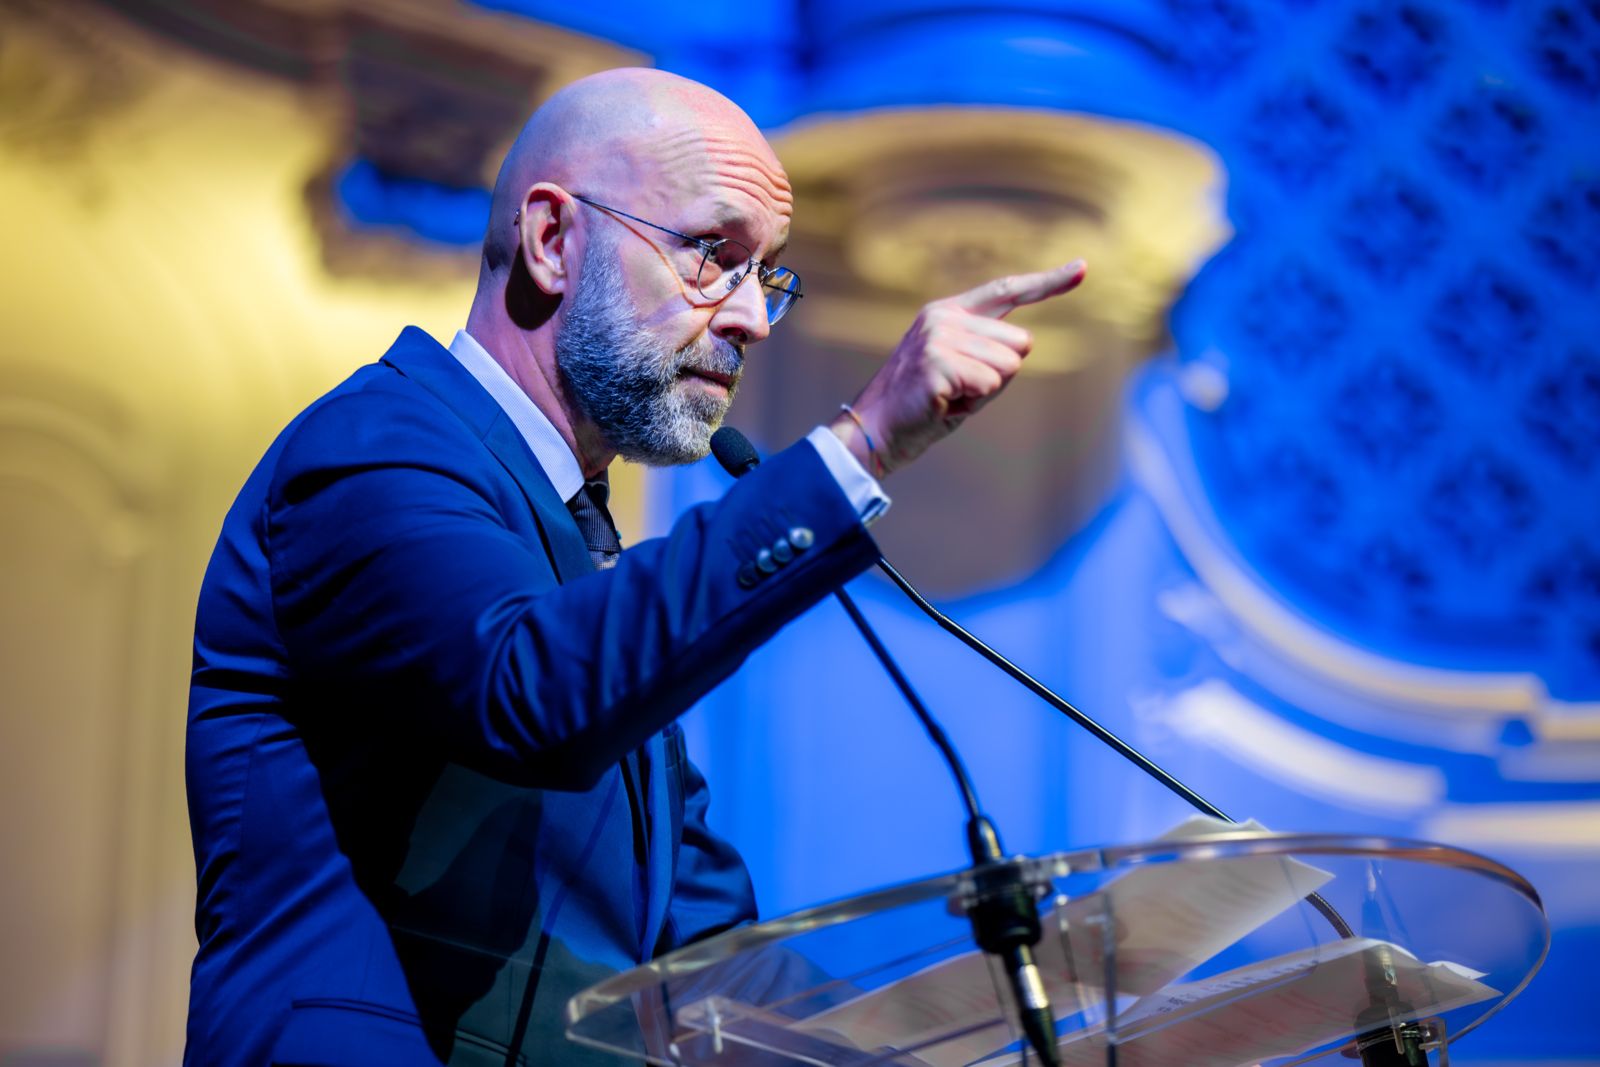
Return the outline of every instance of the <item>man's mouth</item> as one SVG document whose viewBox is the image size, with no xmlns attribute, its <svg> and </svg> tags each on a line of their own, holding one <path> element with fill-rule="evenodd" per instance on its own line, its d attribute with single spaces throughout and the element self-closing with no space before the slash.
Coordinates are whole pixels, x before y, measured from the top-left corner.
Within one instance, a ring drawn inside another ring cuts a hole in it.
<svg viewBox="0 0 1600 1067">
<path fill-rule="evenodd" d="M 711 382 L 720 386 L 725 390 L 731 391 L 736 380 L 733 375 L 725 374 L 710 370 L 697 368 L 686 368 L 679 373 L 685 376 L 696 378 Z"/>
</svg>

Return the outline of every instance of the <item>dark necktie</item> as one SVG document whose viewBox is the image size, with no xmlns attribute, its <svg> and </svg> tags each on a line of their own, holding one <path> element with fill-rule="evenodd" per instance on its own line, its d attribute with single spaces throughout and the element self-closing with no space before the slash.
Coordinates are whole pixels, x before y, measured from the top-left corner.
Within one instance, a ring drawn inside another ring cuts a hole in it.
<svg viewBox="0 0 1600 1067">
<path fill-rule="evenodd" d="M 604 474 L 587 482 L 567 503 L 597 570 L 604 570 L 613 567 L 622 548 L 616 528 L 607 508 L 609 485 Z"/>
<path fill-rule="evenodd" d="M 647 922 L 647 870 L 649 859 L 648 841 L 651 821 L 648 813 L 649 767 L 641 749 L 628 753 L 622 761 L 623 778 L 632 817 L 634 854 L 633 886 L 636 922 L 641 942 Z M 567 503 L 597 570 L 605 570 L 615 566 L 622 546 L 608 509 L 609 483 L 603 475 L 587 482 Z"/>
</svg>

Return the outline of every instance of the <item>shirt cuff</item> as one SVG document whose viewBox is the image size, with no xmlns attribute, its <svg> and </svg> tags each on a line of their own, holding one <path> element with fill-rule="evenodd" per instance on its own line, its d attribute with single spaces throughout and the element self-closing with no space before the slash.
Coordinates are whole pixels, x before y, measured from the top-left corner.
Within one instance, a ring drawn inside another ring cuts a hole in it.
<svg viewBox="0 0 1600 1067">
<path fill-rule="evenodd" d="M 887 511 L 891 502 L 876 479 L 870 475 L 838 437 L 825 426 L 818 426 L 808 434 L 807 439 L 813 446 L 841 489 L 854 507 L 863 525 L 869 526 Z"/>
</svg>

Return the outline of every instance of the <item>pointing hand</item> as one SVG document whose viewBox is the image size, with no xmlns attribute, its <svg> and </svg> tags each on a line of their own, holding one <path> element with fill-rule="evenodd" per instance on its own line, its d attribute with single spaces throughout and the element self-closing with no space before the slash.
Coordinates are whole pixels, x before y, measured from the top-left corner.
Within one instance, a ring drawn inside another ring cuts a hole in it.
<svg viewBox="0 0 1600 1067">
<path fill-rule="evenodd" d="M 1013 310 L 1069 292 L 1085 278 L 1085 263 L 1080 260 L 1052 270 L 1000 278 L 925 306 L 886 363 L 865 386 L 853 405 L 862 425 L 842 414 L 829 425 L 871 473 L 884 474 L 910 462 L 996 396 L 1019 370 L 1033 343 L 1029 331 L 1002 320 Z M 870 438 L 877 457 L 871 456 L 861 427 Z"/>
</svg>

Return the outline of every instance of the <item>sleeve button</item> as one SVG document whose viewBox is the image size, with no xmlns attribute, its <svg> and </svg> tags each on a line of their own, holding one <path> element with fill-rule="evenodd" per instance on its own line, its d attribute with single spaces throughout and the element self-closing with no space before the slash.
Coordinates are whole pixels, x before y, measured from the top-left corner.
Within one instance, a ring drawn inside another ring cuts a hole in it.
<svg viewBox="0 0 1600 1067">
<path fill-rule="evenodd" d="M 755 564 L 747 561 L 739 567 L 737 574 L 737 581 L 740 587 L 746 589 L 751 589 L 759 582 L 759 576 Z"/>
<path fill-rule="evenodd" d="M 809 527 L 797 526 L 789 530 L 787 538 L 794 549 L 798 551 L 804 551 L 810 548 L 815 542 L 815 537 L 813 532 Z"/>
<path fill-rule="evenodd" d="M 785 565 L 793 559 L 795 554 L 792 545 L 786 537 L 779 537 L 771 547 L 772 557 L 781 565 Z"/>
<path fill-rule="evenodd" d="M 763 574 L 770 575 L 777 571 L 778 565 L 770 549 L 763 548 L 757 554 L 755 564 L 756 568 Z"/>
</svg>

